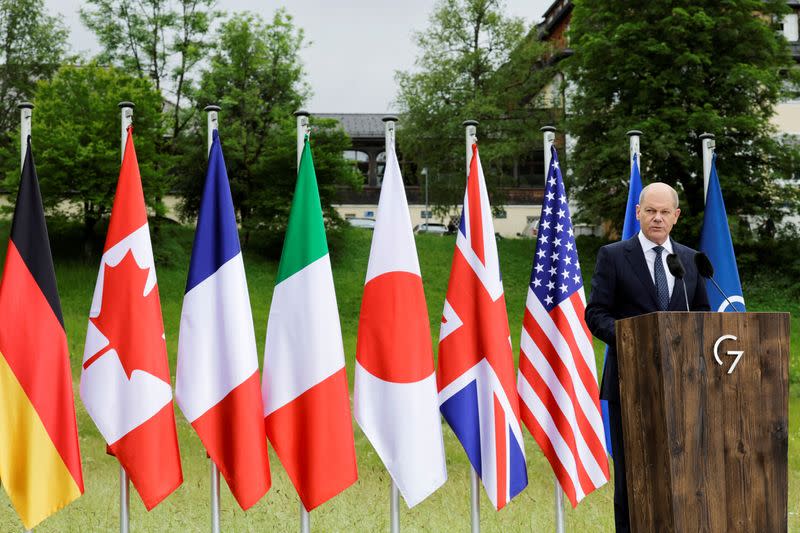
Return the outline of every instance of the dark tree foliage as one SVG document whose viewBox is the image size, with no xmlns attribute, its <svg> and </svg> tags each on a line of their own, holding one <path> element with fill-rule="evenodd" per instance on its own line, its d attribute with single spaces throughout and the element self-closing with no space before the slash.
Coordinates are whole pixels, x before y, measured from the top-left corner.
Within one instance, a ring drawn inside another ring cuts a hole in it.
<svg viewBox="0 0 800 533">
<path fill-rule="evenodd" d="M 465 173 L 464 130 L 462 122 L 467 119 L 479 120 L 478 136 L 482 162 L 490 188 L 500 185 L 513 185 L 511 174 L 514 160 L 524 159 L 541 146 L 540 127 L 549 121 L 547 113 L 538 107 L 535 96 L 541 89 L 549 74 L 543 69 L 535 69 L 546 49 L 535 37 L 535 31 L 528 35 L 521 20 L 505 16 L 503 3 L 499 0 L 441 0 L 437 4 L 427 29 L 415 35 L 419 52 L 413 72 L 397 72 L 399 87 L 397 101 L 401 115 L 398 139 L 402 152 L 421 167 L 429 167 L 432 202 L 448 207 L 462 202 Z M 405 176 L 406 181 L 424 183 L 424 178 Z"/>
<path fill-rule="evenodd" d="M 568 76 L 574 87 L 567 127 L 577 140 L 571 163 L 582 220 L 594 223 L 609 220 L 612 234 L 619 232 L 623 219 L 629 170 L 626 130 L 642 129 L 642 174 L 644 182 L 663 181 L 674 185 L 680 193 L 683 223 L 676 226 L 678 237 L 694 243 L 703 209 L 701 143 L 698 136 L 706 131 L 716 135 L 719 174 L 729 216 L 734 223 L 747 213 L 760 223 L 775 222 L 789 209 L 797 211 L 796 186 L 779 185 L 779 178 L 790 178 L 797 156 L 795 148 L 781 142 L 770 122 L 776 105 L 797 81 L 785 39 L 778 33 L 776 23 L 787 10 L 785 0 L 682 0 L 667 2 L 620 2 L 612 0 L 576 0 L 569 34 L 574 56 L 568 60 Z"/>
<path fill-rule="evenodd" d="M 33 100 L 37 81 L 49 79 L 59 67 L 66 55 L 68 32 L 59 18 L 46 14 L 44 0 L 0 0 L 0 157 L 3 161 L 2 175 L 11 176 L 14 181 L 19 178 L 19 113 L 17 109 L 18 102 Z"/>
<path fill-rule="evenodd" d="M 103 49 L 97 60 L 104 64 L 112 64 L 136 73 L 139 77 L 151 79 L 165 99 L 164 113 L 169 127 L 170 139 L 176 143 L 182 142 L 180 135 L 191 120 L 194 110 L 190 98 L 195 88 L 192 83 L 194 71 L 214 46 L 208 34 L 211 24 L 219 15 L 213 8 L 214 0 L 89 0 L 81 10 L 81 20 L 95 34 Z M 171 147 L 173 152 L 179 148 Z"/>
<path fill-rule="evenodd" d="M 281 236 L 286 224 L 296 177 L 296 128 L 293 113 L 307 96 L 308 90 L 303 80 L 303 71 L 298 54 L 303 42 L 302 31 L 294 27 L 290 16 L 279 9 L 269 23 L 254 15 L 236 15 L 221 26 L 217 37 L 218 47 L 201 79 L 198 95 L 199 105 L 214 103 L 220 106 L 220 134 L 236 211 L 243 228 L 245 242 L 253 230 L 264 230 L 271 235 Z M 313 121 L 312 147 L 323 206 L 329 206 L 333 199 L 334 183 L 355 185 L 358 181 L 354 168 L 343 159 L 342 154 L 350 145 L 347 135 L 331 121 Z M 181 210 L 185 218 L 195 216 L 198 207 L 205 162 L 205 123 L 196 128 L 195 140 L 189 144 L 197 148 L 186 152 L 186 167 L 196 169 L 188 173 L 180 187 L 183 198 Z"/>
<path fill-rule="evenodd" d="M 156 214 L 162 214 L 164 208 L 158 199 L 167 192 L 155 148 L 163 133 L 161 115 L 161 96 L 153 87 L 150 80 L 132 76 L 119 69 L 91 64 L 83 66 L 63 66 L 51 80 L 40 82 L 36 93 L 32 137 L 44 205 L 48 212 L 81 222 L 84 226 L 87 243 L 91 243 L 97 223 L 110 213 L 119 173 L 121 157 L 119 101 L 133 101 L 136 105 L 134 113 L 134 140 L 147 203 Z"/>
<path fill-rule="evenodd" d="M 191 132 L 186 130 L 198 120 L 195 100 L 197 72 L 202 61 L 207 58 L 215 44 L 209 33 L 211 26 L 220 13 L 214 10 L 214 0 L 88 0 L 80 12 L 82 21 L 96 36 L 102 48 L 96 60 L 101 64 L 115 65 L 144 79 L 149 79 L 162 97 L 162 114 L 165 127 L 164 135 L 158 139 L 156 149 L 165 189 L 170 191 L 174 186 L 174 176 L 183 176 L 189 169 L 180 163 L 186 160 L 186 152 Z"/>
</svg>

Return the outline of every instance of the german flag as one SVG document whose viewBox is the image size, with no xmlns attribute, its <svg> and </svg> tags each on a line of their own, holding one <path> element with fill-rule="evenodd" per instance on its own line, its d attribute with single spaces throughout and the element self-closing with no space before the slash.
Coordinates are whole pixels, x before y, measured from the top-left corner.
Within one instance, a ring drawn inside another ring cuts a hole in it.
<svg viewBox="0 0 800 533">
<path fill-rule="evenodd" d="M 30 529 L 81 495 L 84 491 L 68 349 L 38 181 L 33 160 L 29 137 L 0 289 L 0 480 L 25 528 Z"/>
</svg>

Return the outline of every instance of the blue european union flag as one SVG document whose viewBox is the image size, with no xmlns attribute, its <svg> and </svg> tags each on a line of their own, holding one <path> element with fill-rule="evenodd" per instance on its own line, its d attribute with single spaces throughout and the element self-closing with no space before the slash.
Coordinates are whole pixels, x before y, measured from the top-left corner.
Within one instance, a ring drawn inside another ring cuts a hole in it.
<svg viewBox="0 0 800 533">
<path fill-rule="evenodd" d="M 638 154 L 634 154 L 629 187 L 625 216 L 622 233 L 622 240 L 626 240 L 638 234 L 640 230 L 640 224 L 636 217 L 636 207 L 643 187 L 639 167 L 638 158 Z"/>
<path fill-rule="evenodd" d="M 699 249 L 707 255 L 715 269 L 714 278 L 728 297 L 735 307 L 732 308 L 710 280 L 706 282 L 709 301 L 712 311 L 745 311 L 745 304 L 722 194 L 716 167 L 716 153 L 712 159 L 702 230 L 700 238 Z"/>
</svg>

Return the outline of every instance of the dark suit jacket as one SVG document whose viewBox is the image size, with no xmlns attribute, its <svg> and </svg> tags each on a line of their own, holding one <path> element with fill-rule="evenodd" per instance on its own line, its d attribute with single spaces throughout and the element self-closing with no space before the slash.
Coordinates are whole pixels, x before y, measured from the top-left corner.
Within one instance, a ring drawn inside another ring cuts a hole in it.
<svg viewBox="0 0 800 533">
<path fill-rule="evenodd" d="M 617 320 L 658 311 L 656 289 L 650 274 L 638 236 L 605 246 L 599 250 L 596 267 L 591 283 L 592 289 L 585 314 L 587 324 L 593 335 L 606 343 L 609 349 L 601 384 L 601 398 L 614 403 L 620 403 L 616 345 L 615 324 Z M 694 263 L 694 250 L 671 240 L 674 253 L 680 257 L 686 271 L 684 278 L 690 309 L 694 311 L 710 311 L 704 280 L 699 276 Z M 668 309 L 670 311 L 686 311 L 683 283 L 676 278 Z"/>
</svg>

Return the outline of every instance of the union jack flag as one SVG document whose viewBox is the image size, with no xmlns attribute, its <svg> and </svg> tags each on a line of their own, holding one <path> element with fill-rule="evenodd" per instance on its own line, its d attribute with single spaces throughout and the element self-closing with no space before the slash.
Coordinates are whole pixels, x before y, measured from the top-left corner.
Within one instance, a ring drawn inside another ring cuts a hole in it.
<svg viewBox="0 0 800 533">
<path fill-rule="evenodd" d="M 474 469 L 481 478 L 489 498 L 498 511 L 527 486 L 527 475 L 521 426 L 518 395 L 515 385 L 514 365 L 506 307 L 489 202 L 483 173 L 479 159 L 477 145 L 473 143 L 470 169 L 440 331 L 437 380 L 441 412 L 462 444 Z"/>
<path fill-rule="evenodd" d="M 585 298 L 574 234 L 565 190 L 556 151 L 553 146 L 538 232 L 535 255 L 523 321 L 518 382 L 522 420 L 533 435 L 551 465 L 562 488 L 574 507 L 586 495 L 607 482 L 609 475 L 603 425 L 600 412 L 596 368 L 590 333 L 584 319 Z"/>
</svg>

